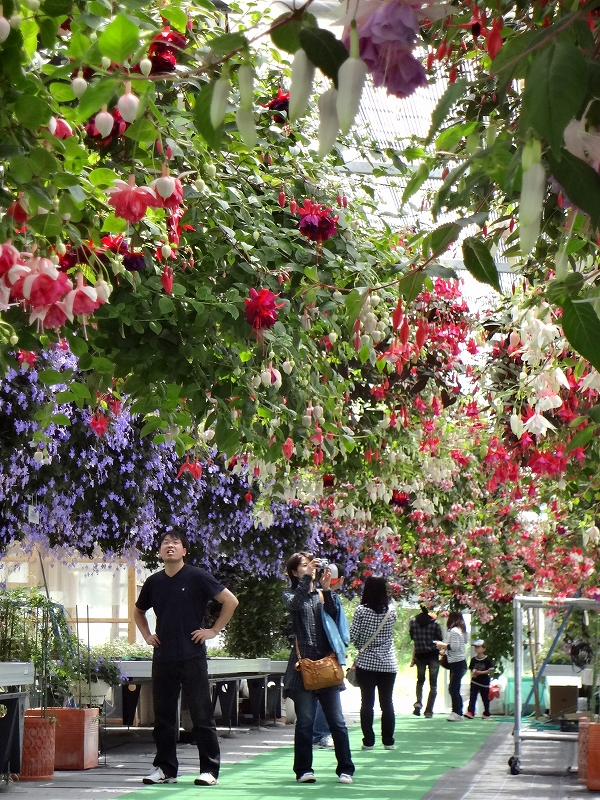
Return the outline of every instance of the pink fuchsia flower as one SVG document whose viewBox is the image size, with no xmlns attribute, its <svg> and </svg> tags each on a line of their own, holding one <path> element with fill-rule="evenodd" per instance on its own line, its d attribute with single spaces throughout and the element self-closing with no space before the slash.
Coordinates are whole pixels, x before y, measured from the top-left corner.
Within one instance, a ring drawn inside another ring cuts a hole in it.
<svg viewBox="0 0 600 800">
<path fill-rule="evenodd" d="M 51 117 L 48 127 L 52 135 L 59 139 L 64 139 L 69 138 L 74 135 L 71 126 L 64 119 Z"/>
<path fill-rule="evenodd" d="M 156 197 L 153 207 L 168 209 L 173 214 L 179 207 L 183 199 L 183 187 L 179 179 L 171 177 L 167 173 L 159 178 L 151 182 L 150 186 L 154 192 Z"/>
<path fill-rule="evenodd" d="M 301 218 L 298 224 L 299 231 L 308 239 L 319 243 L 328 239 L 336 233 L 336 224 L 338 217 L 333 215 L 331 207 L 324 207 L 306 198 L 302 208 L 297 209 Z"/>
<path fill-rule="evenodd" d="M 254 330 L 258 330 L 272 327 L 277 320 L 277 310 L 285 305 L 285 302 L 277 303 L 275 301 L 277 296 L 270 290 L 263 288 L 258 292 L 252 287 L 249 291 L 249 298 L 244 299 L 245 307 L 245 315 L 248 322 Z"/>
<path fill-rule="evenodd" d="M 0 276 L 6 274 L 10 269 L 13 266 L 20 261 L 20 253 L 12 244 L 10 240 L 0 245 Z"/>
<path fill-rule="evenodd" d="M 288 437 L 285 442 L 282 446 L 282 450 L 286 459 L 289 460 L 292 456 L 294 452 L 294 444 L 292 438 Z"/>
<path fill-rule="evenodd" d="M 30 274 L 31 270 L 29 266 L 22 263 L 18 263 L 11 267 L 5 275 L 5 283 L 10 289 L 10 298 L 19 302 L 23 300 L 22 289 L 25 278 Z"/>
<path fill-rule="evenodd" d="M 98 296 L 96 289 L 84 283 L 84 275 L 79 271 L 77 278 L 77 284 L 75 288 L 68 293 L 64 301 L 65 312 L 68 318 L 72 321 L 76 315 L 81 315 L 85 316 L 94 312 L 102 303 Z"/>
<path fill-rule="evenodd" d="M 115 216 L 120 217 L 131 223 L 139 222 L 144 216 L 148 207 L 156 205 L 156 195 L 153 189 L 147 186 L 141 187 L 137 187 L 135 183 L 135 175 L 130 175 L 127 183 L 121 180 L 117 180 L 114 187 L 109 188 L 107 191 L 110 196 L 108 203 L 115 208 Z"/>
<path fill-rule="evenodd" d="M 172 294 L 173 282 L 173 268 L 166 265 L 160 278 L 162 286 L 167 294 Z"/>
<path fill-rule="evenodd" d="M 12 217 L 17 224 L 24 224 L 28 219 L 28 213 L 23 203 L 23 201 L 17 200 L 8 207 L 6 211 L 7 216 Z"/>
<path fill-rule="evenodd" d="M 72 289 L 72 284 L 68 277 L 58 269 L 50 259 L 36 256 L 29 261 L 30 274 L 25 277 L 22 284 L 21 292 L 24 300 L 33 307 L 47 307 L 53 305 Z"/>
<path fill-rule="evenodd" d="M 37 307 L 33 309 L 29 319 L 29 324 L 38 321 L 42 329 L 54 329 L 58 330 L 67 320 L 67 316 L 63 302 L 58 302 L 51 305 Z"/>
</svg>

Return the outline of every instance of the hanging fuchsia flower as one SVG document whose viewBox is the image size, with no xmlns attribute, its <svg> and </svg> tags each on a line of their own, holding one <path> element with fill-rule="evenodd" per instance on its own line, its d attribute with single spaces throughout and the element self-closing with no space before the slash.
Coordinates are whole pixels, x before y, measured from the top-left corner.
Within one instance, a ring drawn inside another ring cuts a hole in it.
<svg viewBox="0 0 600 800">
<path fill-rule="evenodd" d="M 10 240 L 0 245 L 0 276 L 1 276 L 8 272 L 13 266 L 19 262 L 20 258 L 20 253 L 12 244 Z"/>
<path fill-rule="evenodd" d="M 31 259 L 29 263 L 30 273 L 24 278 L 21 289 L 21 293 L 25 301 L 33 307 L 47 307 L 53 305 L 72 289 L 72 284 L 68 277 L 58 269 L 50 259 L 41 257 L 36 257 Z"/>
<path fill-rule="evenodd" d="M 286 459 L 290 460 L 294 452 L 294 444 L 292 438 L 288 437 L 285 442 L 282 446 L 282 450 Z"/>
<path fill-rule="evenodd" d="M 337 229 L 335 224 L 340 217 L 334 216 L 331 207 L 325 207 L 306 198 L 302 208 L 297 209 L 301 218 L 298 224 L 299 231 L 308 239 L 319 243 L 328 239 L 335 234 Z"/>
<path fill-rule="evenodd" d="M 153 204 L 153 207 L 169 209 L 173 213 L 180 205 L 183 199 L 183 187 L 180 180 L 169 175 L 166 165 L 163 165 L 162 173 L 161 177 L 151 182 L 150 186 L 155 193 L 156 199 Z"/>
<path fill-rule="evenodd" d="M 106 432 L 108 428 L 109 423 L 109 419 L 103 414 L 99 411 L 98 411 L 93 414 L 89 424 L 91 428 L 98 438 L 101 438 Z"/>
<path fill-rule="evenodd" d="M 33 309 L 29 319 L 30 324 L 37 321 L 42 329 L 53 329 L 57 330 L 62 327 L 67 320 L 67 316 L 63 302 L 59 302 L 45 306 L 41 306 Z"/>
<path fill-rule="evenodd" d="M 285 305 L 284 301 L 276 304 L 275 300 L 278 295 L 267 289 L 263 288 L 258 292 L 252 287 L 249 291 L 249 298 L 244 299 L 245 305 L 245 315 L 248 322 L 254 330 L 258 330 L 272 327 L 277 320 L 277 310 Z"/>
<path fill-rule="evenodd" d="M 84 283 L 84 275 L 80 272 L 77 277 L 77 283 L 76 288 L 70 291 L 64 300 L 65 312 L 70 320 L 72 321 L 76 315 L 88 315 L 94 312 L 102 303 L 95 288 Z"/>
<path fill-rule="evenodd" d="M 137 187 L 135 183 L 135 175 L 130 175 L 127 183 L 121 180 L 117 180 L 114 186 L 106 190 L 110 196 L 108 203 L 115 208 L 115 216 L 120 217 L 131 223 L 139 222 L 144 216 L 148 207 L 156 204 L 156 195 L 153 189 L 147 186 Z"/>
</svg>

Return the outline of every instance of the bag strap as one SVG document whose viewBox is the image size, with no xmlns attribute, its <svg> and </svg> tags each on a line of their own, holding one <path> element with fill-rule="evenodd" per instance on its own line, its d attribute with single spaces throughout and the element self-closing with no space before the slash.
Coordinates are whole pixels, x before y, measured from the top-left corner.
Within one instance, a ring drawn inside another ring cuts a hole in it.
<svg viewBox="0 0 600 800">
<path fill-rule="evenodd" d="M 379 625 L 376 630 L 362 648 L 358 651 L 357 656 L 364 652 L 372 643 L 380 632 L 384 626 L 390 616 L 393 609 L 389 606 L 388 609 L 383 619 Z"/>
<path fill-rule="evenodd" d="M 295 640 L 295 646 L 298 659 L 298 661 L 302 661 L 302 657 L 300 653 L 298 642 L 298 637 L 296 637 Z"/>
</svg>

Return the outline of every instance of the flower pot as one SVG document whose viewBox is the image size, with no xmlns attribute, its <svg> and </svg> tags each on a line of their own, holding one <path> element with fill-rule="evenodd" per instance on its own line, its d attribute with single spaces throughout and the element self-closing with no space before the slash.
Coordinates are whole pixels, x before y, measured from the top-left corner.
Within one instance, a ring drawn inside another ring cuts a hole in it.
<svg viewBox="0 0 600 800">
<path fill-rule="evenodd" d="M 55 731 L 55 747 L 54 770 L 83 770 L 98 767 L 99 731 L 99 708 L 51 708 L 47 712 L 56 718 Z M 38 709 L 29 711 L 31 715 L 42 713 Z"/>
<path fill-rule="evenodd" d="M 589 723 L 588 728 L 587 772 L 586 779 L 587 790 L 596 791 L 600 790 L 600 723 Z"/>
<path fill-rule="evenodd" d="M 25 711 L 22 755 L 20 781 L 39 781 L 52 779 L 54 772 L 55 744 L 55 734 L 56 728 L 55 719 L 51 711 L 46 712 L 48 716 L 40 716 L 41 710 Z"/>
<path fill-rule="evenodd" d="M 102 708 L 105 698 L 111 688 L 109 684 L 101 680 L 89 682 L 82 680 L 70 686 L 70 690 L 78 706 L 89 706 L 95 708 Z"/>
</svg>

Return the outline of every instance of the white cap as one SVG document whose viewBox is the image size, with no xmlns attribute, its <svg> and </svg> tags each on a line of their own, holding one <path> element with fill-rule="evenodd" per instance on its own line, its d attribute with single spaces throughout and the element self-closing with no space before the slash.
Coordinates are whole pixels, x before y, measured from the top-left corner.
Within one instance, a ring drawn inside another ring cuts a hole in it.
<svg viewBox="0 0 600 800">
<path fill-rule="evenodd" d="M 338 580 L 339 576 L 339 573 L 338 568 L 336 564 L 331 564 L 330 563 L 329 568 L 331 575 L 331 580 Z"/>
<path fill-rule="evenodd" d="M 475 647 L 484 645 L 484 640 L 482 639 L 478 639 L 473 642 L 473 646 Z"/>
</svg>

